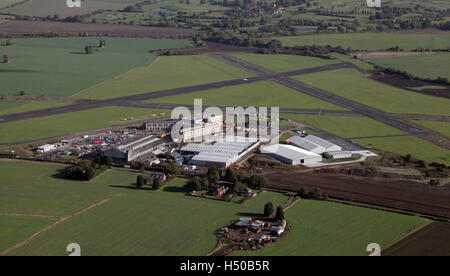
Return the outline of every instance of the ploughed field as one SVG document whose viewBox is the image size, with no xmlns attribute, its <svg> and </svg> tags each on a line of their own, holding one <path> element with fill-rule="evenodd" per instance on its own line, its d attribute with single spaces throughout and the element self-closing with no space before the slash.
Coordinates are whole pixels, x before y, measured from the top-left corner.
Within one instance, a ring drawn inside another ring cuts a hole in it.
<svg viewBox="0 0 450 276">
<path fill-rule="evenodd" d="M 333 197 L 390 207 L 410 210 L 438 216 L 450 218 L 450 207 L 448 203 L 450 200 L 450 186 L 435 187 L 406 180 L 347 176 L 335 174 L 315 173 L 296 173 L 290 172 L 288 173 L 270 172 L 265 175 L 269 180 L 272 187 L 285 189 L 294 191 L 298 191 L 303 187 L 309 190 L 313 190 L 318 188 L 324 193 Z"/>
</svg>

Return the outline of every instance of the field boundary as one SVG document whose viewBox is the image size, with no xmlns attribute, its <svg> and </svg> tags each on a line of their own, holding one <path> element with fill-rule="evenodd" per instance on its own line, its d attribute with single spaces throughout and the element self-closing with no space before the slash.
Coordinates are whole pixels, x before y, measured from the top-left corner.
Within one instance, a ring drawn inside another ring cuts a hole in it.
<svg viewBox="0 0 450 276">
<path fill-rule="evenodd" d="M 425 219 L 427 220 L 423 223 L 419 225 L 410 231 L 403 234 L 388 242 L 387 245 L 382 245 L 382 250 L 385 250 L 399 242 L 411 235 L 424 228 L 429 225 L 433 223 L 434 221 L 427 219 Z"/>
<path fill-rule="evenodd" d="M 8 213 L 0 213 L 0 216 L 4 216 L 19 217 L 26 217 L 41 218 L 56 219 L 60 219 L 63 217 L 58 216 L 42 215 L 30 214 L 26 214 Z"/>
<path fill-rule="evenodd" d="M 119 196 L 120 196 L 120 194 L 116 194 L 98 202 L 91 205 L 85 208 L 66 217 L 64 217 L 60 219 L 54 223 L 46 227 L 35 233 L 31 236 L 25 240 L 1 252 L 0 251 L 0 256 L 3 256 L 14 250 L 23 246 L 31 241 L 43 233 L 44 233 L 57 226 L 57 225 L 74 217 L 82 214 L 98 206 L 102 205 Z"/>
</svg>

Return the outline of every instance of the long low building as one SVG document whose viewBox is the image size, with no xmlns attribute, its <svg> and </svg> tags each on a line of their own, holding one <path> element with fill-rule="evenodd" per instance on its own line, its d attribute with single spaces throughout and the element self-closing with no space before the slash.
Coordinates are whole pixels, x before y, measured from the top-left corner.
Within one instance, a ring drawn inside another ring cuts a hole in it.
<svg viewBox="0 0 450 276">
<path fill-rule="evenodd" d="M 317 154 L 321 154 L 325 152 L 341 151 L 342 147 L 339 146 L 326 140 L 314 135 L 308 135 L 304 137 L 296 136 L 294 136 L 288 139 L 289 143 L 295 146 L 309 151 Z"/>
<path fill-rule="evenodd" d="M 222 168 L 226 168 L 243 157 L 254 149 L 259 146 L 260 142 L 259 140 L 245 137 L 232 137 L 231 139 L 227 139 L 210 143 L 189 144 L 183 147 L 180 151 L 186 154 L 195 154 L 189 164 L 203 166 L 212 166 Z"/>
<path fill-rule="evenodd" d="M 261 149 L 261 153 L 268 155 L 278 160 L 287 164 L 294 165 L 306 165 L 316 163 L 322 161 L 322 156 L 318 154 L 296 147 L 291 145 L 277 144 L 276 145 L 268 146 Z"/>
<path fill-rule="evenodd" d="M 104 154 L 110 156 L 115 163 L 124 163 L 138 159 L 138 158 L 153 152 L 160 148 L 165 147 L 165 142 L 159 138 L 155 136 L 148 136 L 130 140 L 123 144 L 118 146 L 114 146 L 104 150 Z"/>
</svg>

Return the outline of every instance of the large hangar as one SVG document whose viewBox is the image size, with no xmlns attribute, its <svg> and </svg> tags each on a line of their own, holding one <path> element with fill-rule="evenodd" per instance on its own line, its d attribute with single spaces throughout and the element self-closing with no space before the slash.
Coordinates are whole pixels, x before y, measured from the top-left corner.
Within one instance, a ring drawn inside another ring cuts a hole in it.
<svg viewBox="0 0 450 276">
<path fill-rule="evenodd" d="M 325 152 L 330 152 L 341 151 L 342 147 L 314 135 L 308 135 L 304 137 L 296 136 L 294 136 L 288 139 L 288 140 L 291 144 L 295 146 L 306 150 L 317 154 L 321 154 Z"/>
<path fill-rule="evenodd" d="M 271 146 L 265 147 L 261 149 L 261 153 L 266 154 L 282 162 L 292 165 L 305 165 L 314 164 L 322 161 L 322 156 L 318 154 L 290 145 L 277 144 Z"/>
</svg>

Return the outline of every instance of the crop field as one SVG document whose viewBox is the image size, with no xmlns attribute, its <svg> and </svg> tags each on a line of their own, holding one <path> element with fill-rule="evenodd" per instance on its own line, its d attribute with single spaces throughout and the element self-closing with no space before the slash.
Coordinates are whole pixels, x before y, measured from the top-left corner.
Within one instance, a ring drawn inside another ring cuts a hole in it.
<svg viewBox="0 0 450 276">
<path fill-rule="evenodd" d="M 24 240 L 48 225 L 54 222 L 56 220 L 45 218 L 28 217 L 14 216 L 10 216 L 0 215 L 0 252 L 7 249 Z"/>
<path fill-rule="evenodd" d="M 293 228 L 291 233 L 277 244 L 257 252 L 239 252 L 235 255 L 279 255 L 288 256 L 311 255 L 315 256 L 324 255 L 330 256 L 361 255 L 368 255 L 366 248 L 368 244 L 376 242 L 384 247 L 397 239 L 410 232 L 425 222 L 422 218 L 391 213 L 346 205 L 320 201 L 302 200 L 286 211 L 286 218 Z"/>
<path fill-rule="evenodd" d="M 152 118 L 151 115 L 155 114 L 157 118 L 161 113 L 170 114 L 170 110 L 139 108 L 113 107 L 101 108 L 49 116 L 19 121 L 0 124 L 0 143 L 13 143 L 52 137 L 83 131 L 117 125 Z"/>
<path fill-rule="evenodd" d="M 331 116 L 308 115 L 296 114 L 280 114 L 280 117 L 315 127 L 345 138 L 362 137 L 378 136 L 401 135 L 405 133 L 369 118 L 363 117 L 353 117 Z"/>
<path fill-rule="evenodd" d="M 0 107 L 0 115 L 18 113 L 36 110 L 55 107 L 61 106 L 68 105 L 68 103 L 60 102 L 52 102 L 36 101 L 28 102 L 16 101 L 20 104 L 10 108 L 2 109 Z M 0 106 L 2 102 L 3 101 L 0 101 Z"/>
<path fill-rule="evenodd" d="M 440 115 L 450 115 L 450 100 L 430 96 L 408 91 L 384 84 L 367 78 L 361 73 L 353 69 L 342 69 L 329 72 L 324 72 L 298 76 L 293 78 L 307 84 L 355 101 L 378 109 L 387 112 L 396 113 L 417 114 Z"/>
<path fill-rule="evenodd" d="M 356 33 L 354 34 L 329 34 L 313 35 L 291 36 L 277 38 L 281 40 L 284 46 L 309 45 L 324 45 L 341 46 L 345 48 L 351 47 L 353 49 L 373 51 L 384 50 L 397 46 L 405 50 L 414 50 L 418 48 L 431 49 L 447 49 L 450 44 L 450 38 L 448 35 L 436 34 L 412 34 L 390 33 Z"/>
<path fill-rule="evenodd" d="M 193 104 L 195 99 L 202 99 L 204 105 L 223 106 L 256 106 L 271 107 L 276 106 L 282 108 L 326 109 L 331 110 L 345 110 L 340 107 L 301 93 L 271 81 L 258 82 L 236 86 L 227 87 L 191 93 L 163 98 L 154 99 L 148 102 L 178 104 Z"/>
<path fill-rule="evenodd" d="M 366 60 L 385 67 L 394 68 L 398 70 L 406 71 L 410 73 L 415 76 L 423 78 L 430 78 L 435 79 L 439 77 L 446 78 L 450 79 L 450 53 L 437 53 L 433 54 L 414 55 L 406 56 L 402 56 L 381 58 L 370 58 Z"/>
<path fill-rule="evenodd" d="M 20 162 L 12 162 L 0 160 L 0 170 L 2 177 L 2 181 L 0 187 L 0 213 L 14 213 L 31 215 L 52 216 L 57 216 L 64 217 L 83 209 L 112 195 L 121 193 L 123 190 L 110 187 L 116 183 L 122 185 L 127 185 L 136 181 L 128 175 L 114 172 L 109 172 L 104 174 L 90 182 L 75 181 L 62 179 L 59 171 L 65 167 L 63 165 L 43 164 Z"/>
<path fill-rule="evenodd" d="M 336 61 L 317 58 L 311 57 L 291 55 L 273 55 L 251 54 L 234 54 L 233 56 L 258 66 L 276 73 L 296 70 L 328 65 L 337 63 Z"/>
<path fill-rule="evenodd" d="M 450 122 L 446 122 L 430 121 L 424 121 L 414 120 L 413 122 L 420 125 L 437 132 L 450 138 Z"/>
<path fill-rule="evenodd" d="M 86 207 L 113 194 L 118 196 L 106 203 L 78 216 L 72 218 L 40 236 L 20 249 L 10 252 L 14 255 L 66 255 L 65 248 L 69 242 L 78 242 L 82 248 L 82 255 L 205 255 L 216 246 L 215 230 L 226 224 L 231 220 L 243 216 L 257 215 L 261 213 L 266 202 L 271 201 L 275 206 L 282 205 L 288 198 L 278 193 L 267 192 L 242 204 L 230 203 L 186 196 L 180 189 L 186 180 L 177 179 L 169 183 L 160 191 L 139 190 L 129 189 L 135 181 L 137 173 L 111 171 L 99 177 L 93 182 L 68 181 L 54 178 L 53 174 L 57 174 L 57 167 L 34 164 L 26 164 L 17 162 L 4 164 L 0 162 L 0 170 L 7 173 L 7 182 L 1 186 L 1 210 L 28 212 L 65 215 Z M 13 199 L 4 202 L 3 197 L 8 198 L 20 199 L 21 204 L 12 204 Z M 40 176 L 37 182 L 36 174 Z"/>
<path fill-rule="evenodd" d="M 66 6 L 66 1 L 54 0 L 33 0 L 4 10 L 1 12 L 8 12 L 12 14 L 46 17 L 48 15 L 58 15 L 62 17 L 70 16 L 89 13 L 101 9 L 112 9 L 110 10 L 120 9 L 128 5 L 139 2 L 139 0 L 95 0 L 83 1 L 81 8 L 70 8 Z M 9 1 L 17 1 L 17 0 L 6 0 Z"/>
<path fill-rule="evenodd" d="M 76 95 L 77 98 L 104 99 L 130 95 L 161 90 L 208 83 L 228 80 L 251 76 L 251 74 L 235 67 L 207 56 L 197 55 L 199 56 L 176 56 L 160 57 L 148 67 L 136 69 L 125 74 L 87 89 Z"/>
<path fill-rule="evenodd" d="M 124 73 L 135 67 L 142 67 L 147 65 L 156 58 L 155 54 L 149 53 L 149 50 L 187 47 L 190 43 L 185 40 L 130 38 L 118 38 L 109 37 L 105 38 L 45 38 L 16 39 L 12 40 L 13 46 L 0 46 L 0 54 L 8 54 L 10 60 L 9 64 L 0 63 L 0 84 L 0 94 L 17 94 L 23 90 L 27 95 L 63 97 L 70 96 L 81 90 Z M 106 48 L 95 48 L 94 53 L 90 55 L 84 54 L 86 45 L 98 46 L 100 39 L 106 40 Z"/>
<path fill-rule="evenodd" d="M 410 136 L 408 137 L 398 137 L 378 138 L 356 139 L 356 141 L 362 144 L 370 146 L 375 149 L 380 149 L 385 151 L 392 152 L 397 154 L 404 155 L 411 154 L 415 158 L 429 162 L 434 162 L 443 163 L 450 166 L 450 151 L 444 149 L 433 144 L 427 142 L 421 139 L 414 137 Z"/>
</svg>

